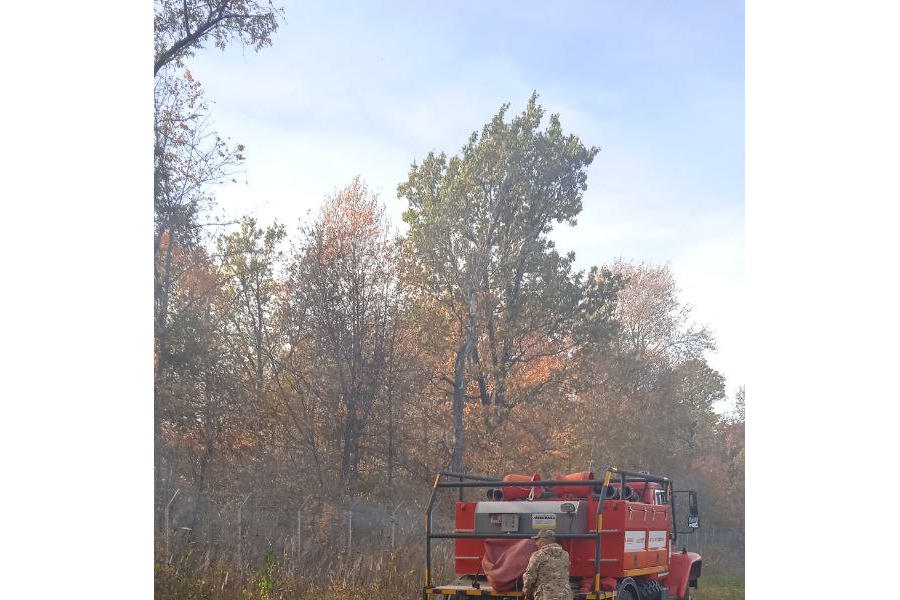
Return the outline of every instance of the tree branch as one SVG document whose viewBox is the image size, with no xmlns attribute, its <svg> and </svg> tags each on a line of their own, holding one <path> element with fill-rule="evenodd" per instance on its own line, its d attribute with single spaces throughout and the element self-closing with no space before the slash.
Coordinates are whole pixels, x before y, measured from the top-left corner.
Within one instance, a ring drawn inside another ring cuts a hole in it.
<svg viewBox="0 0 900 600">
<path fill-rule="evenodd" d="M 220 6 L 219 13 L 198 26 L 194 32 L 188 34 L 173 44 L 171 48 L 161 53 L 154 63 L 154 76 L 156 76 L 162 67 L 169 63 L 180 53 L 187 48 L 195 44 L 222 22 L 234 18 L 247 18 L 252 16 L 229 13 L 223 13 L 224 8 L 224 4 Z"/>
</svg>

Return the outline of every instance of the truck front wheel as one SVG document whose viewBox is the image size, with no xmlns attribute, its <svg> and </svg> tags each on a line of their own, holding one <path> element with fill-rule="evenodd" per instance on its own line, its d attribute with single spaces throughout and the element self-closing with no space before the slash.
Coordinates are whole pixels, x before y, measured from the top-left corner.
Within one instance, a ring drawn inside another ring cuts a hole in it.
<svg viewBox="0 0 900 600">
<path fill-rule="evenodd" d="M 650 579 L 637 582 L 637 587 L 639 596 L 639 600 L 660 600 L 661 597 L 662 587 L 658 580 Z"/>
</svg>

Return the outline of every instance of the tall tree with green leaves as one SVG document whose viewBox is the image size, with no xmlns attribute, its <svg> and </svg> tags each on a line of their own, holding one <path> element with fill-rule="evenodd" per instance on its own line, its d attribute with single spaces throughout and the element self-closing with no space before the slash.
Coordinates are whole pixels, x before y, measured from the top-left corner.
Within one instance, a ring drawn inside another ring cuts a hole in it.
<svg viewBox="0 0 900 600">
<path fill-rule="evenodd" d="M 454 430 L 452 467 L 462 469 L 464 447 L 463 422 L 468 366 L 475 372 L 482 404 L 509 405 L 508 380 L 516 366 L 557 350 L 550 347 L 569 335 L 581 305 L 582 277 L 572 272 L 573 255 L 561 256 L 548 236 L 556 223 L 574 224 L 582 208 L 582 196 L 586 188 L 586 171 L 599 149 L 586 147 L 577 136 L 564 134 L 557 115 L 551 115 L 545 129 L 540 128 L 545 113 L 534 93 L 523 112 L 506 121 L 507 104 L 479 132 L 473 132 L 460 154 L 452 157 L 432 152 L 419 164 L 412 165 L 407 181 L 398 186 L 398 195 L 410 203 L 403 217 L 410 228 L 403 243 L 410 275 L 421 296 L 437 302 L 452 316 L 456 342 L 452 358 L 452 376 L 445 376 L 452 387 Z"/>
</svg>

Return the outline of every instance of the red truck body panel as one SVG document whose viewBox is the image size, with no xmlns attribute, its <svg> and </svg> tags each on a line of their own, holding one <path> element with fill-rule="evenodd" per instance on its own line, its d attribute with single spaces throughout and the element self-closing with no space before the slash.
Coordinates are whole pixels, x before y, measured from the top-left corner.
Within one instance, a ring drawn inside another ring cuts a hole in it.
<svg viewBox="0 0 900 600">
<path fill-rule="evenodd" d="M 634 575 L 636 570 L 649 570 L 655 573 L 667 571 L 669 566 L 671 515 L 671 505 L 608 499 L 603 502 L 602 529 L 608 533 L 602 533 L 600 576 L 620 578 Z M 574 577 L 593 577 L 595 573 L 594 561 L 596 550 L 596 540 L 569 540 L 561 539 L 557 542 L 569 553 L 571 564 L 570 574 Z M 475 575 L 482 572 L 481 562 L 485 551 L 483 539 L 455 539 L 455 562 L 457 575 Z M 456 533 L 473 533 L 475 529 L 475 514 L 476 502 L 456 502 Z M 597 528 L 597 498 L 587 498 L 588 532 L 595 532 Z M 652 492 L 659 487 L 652 483 L 645 491 L 643 484 L 633 486 L 641 499 L 652 499 Z"/>
</svg>

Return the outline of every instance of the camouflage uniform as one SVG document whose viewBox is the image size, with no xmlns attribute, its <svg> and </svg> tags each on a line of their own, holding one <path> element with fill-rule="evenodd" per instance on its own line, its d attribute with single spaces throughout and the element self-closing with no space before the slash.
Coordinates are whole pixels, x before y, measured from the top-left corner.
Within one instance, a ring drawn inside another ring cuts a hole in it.
<svg viewBox="0 0 900 600">
<path fill-rule="evenodd" d="M 559 545 L 555 543 L 551 543 L 536 551 L 531 555 L 528 565 L 523 575 L 524 590 L 526 598 L 533 596 L 536 600 L 572 600 L 573 593 L 569 583 L 570 561 L 568 553 Z"/>
</svg>

